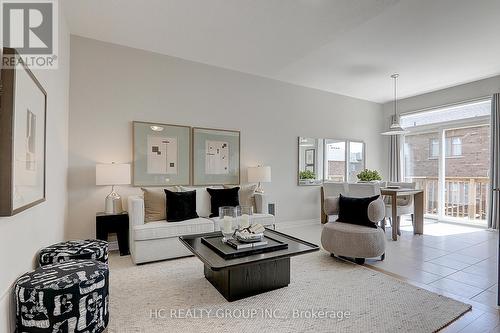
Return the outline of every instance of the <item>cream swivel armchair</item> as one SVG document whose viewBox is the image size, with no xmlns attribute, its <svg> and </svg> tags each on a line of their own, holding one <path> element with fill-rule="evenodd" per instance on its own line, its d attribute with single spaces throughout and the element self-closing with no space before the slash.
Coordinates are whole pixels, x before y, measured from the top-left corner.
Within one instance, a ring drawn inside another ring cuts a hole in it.
<svg viewBox="0 0 500 333">
<path fill-rule="evenodd" d="M 356 263 L 361 264 L 365 263 L 365 258 L 373 258 L 381 256 L 383 261 L 385 257 L 386 238 L 384 230 L 380 227 L 375 228 L 347 223 L 339 222 L 335 222 L 335 215 L 338 215 L 339 209 L 339 196 L 355 197 L 359 198 L 380 195 L 380 189 L 378 184 L 370 184 L 326 183 L 322 185 L 323 213 L 328 221 L 323 228 L 321 236 L 321 242 L 324 249 L 333 255 L 354 258 Z M 368 210 L 368 218 L 373 222 L 377 224 L 383 220 L 385 215 L 384 203 L 382 197 L 370 203 Z"/>
<path fill-rule="evenodd" d="M 401 216 L 407 215 L 411 215 L 412 226 L 414 223 L 414 215 L 413 217 L 414 209 L 414 199 L 413 195 L 404 196 L 398 197 L 397 202 L 397 221 L 392 221 L 392 204 L 390 196 L 384 199 L 386 210 L 386 218 L 388 218 L 392 227 L 396 227 L 398 235 L 401 235 L 400 226 Z M 398 186 L 404 189 L 416 189 L 416 183 L 412 182 L 388 182 L 386 186 Z"/>
</svg>

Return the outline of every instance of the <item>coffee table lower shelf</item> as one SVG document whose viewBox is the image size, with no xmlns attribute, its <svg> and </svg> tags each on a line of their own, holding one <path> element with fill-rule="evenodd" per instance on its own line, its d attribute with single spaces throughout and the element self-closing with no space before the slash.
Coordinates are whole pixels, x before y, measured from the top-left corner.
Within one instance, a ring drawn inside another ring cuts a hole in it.
<svg viewBox="0 0 500 333">
<path fill-rule="evenodd" d="M 207 280 L 229 301 L 235 301 L 247 297 L 288 286 L 290 282 L 290 257 L 277 259 L 255 262 L 215 271 L 205 264 L 204 267 L 204 274 Z"/>
</svg>

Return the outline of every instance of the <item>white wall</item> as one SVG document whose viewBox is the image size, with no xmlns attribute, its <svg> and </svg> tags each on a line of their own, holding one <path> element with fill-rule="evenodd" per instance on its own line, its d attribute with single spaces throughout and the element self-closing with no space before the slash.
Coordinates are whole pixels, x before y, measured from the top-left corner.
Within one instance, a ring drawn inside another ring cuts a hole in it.
<svg viewBox="0 0 500 333">
<path fill-rule="evenodd" d="M 10 332 L 14 330 L 15 310 L 12 303 L 12 285 L 20 275 L 35 268 L 35 258 L 38 250 L 45 246 L 64 240 L 67 214 L 67 177 L 68 155 L 68 110 L 69 88 L 69 34 L 65 20 L 60 13 L 59 18 L 59 70 L 37 70 L 33 72 L 47 92 L 47 175 L 46 202 L 45 202 L 12 217 L 0 218 L 0 332 Z"/>
<path fill-rule="evenodd" d="M 384 163 L 380 154 L 381 106 L 377 104 L 329 93 L 171 57 L 106 43 L 80 37 L 71 36 L 70 137 L 69 178 L 70 236 L 78 238 L 95 236 L 95 212 L 103 209 L 104 198 L 110 188 L 95 186 L 95 162 L 111 162 L 132 163 L 132 121 L 137 120 L 216 128 L 241 130 L 241 152 L 242 182 L 246 182 L 246 167 L 261 164 L 272 166 L 272 183 L 265 184 L 266 191 L 277 205 L 278 220 L 285 221 L 319 218 L 319 187 L 297 187 L 297 136 L 362 139 L 367 143 L 367 167 L 377 168 Z M 123 197 L 139 189 L 119 188 Z"/>
<path fill-rule="evenodd" d="M 491 78 L 481 80 L 444 89 L 403 99 L 398 101 L 398 114 L 429 108 L 443 106 L 449 104 L 459 103 L 465 101 L 492 95 L 496 93 L 500 92 L 500 76 L 496 76 Z M 387 129 L 390 122 L 390 118 L 394 111 L 392 102 L 383 104 L 383 108 L 386 127 Z M 387 157 L 384 161 L 383 171 L 385 176 L 388 176 L 388 171 L 389 167 L 388 160 L 389 152 L 388 150 L 389 142 L 386 137 L 383 147 L 384 151 L 383 155 Z"/>
</svg>

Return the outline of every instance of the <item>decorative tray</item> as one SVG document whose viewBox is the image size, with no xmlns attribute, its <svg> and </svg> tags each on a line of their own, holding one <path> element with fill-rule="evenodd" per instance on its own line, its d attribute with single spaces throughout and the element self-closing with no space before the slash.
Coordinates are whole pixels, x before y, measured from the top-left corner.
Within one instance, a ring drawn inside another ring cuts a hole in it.
<svg viewBox="0 0 500 333">
<path fill-rule="evenodd" d="M 223 235 L 218 235 L 214 236 L 210 236 L 202 237 L 201 240 L 202 243 L 210 248 L 220 256 L 225 259 L 231 259 L 258 254 L 261 253 L 275 251 L 284 249 L 288 248 L 288 244 L 277 240 L 265 235 L 264 236 L 263 240 L 267 241 L 267 245 L 258 246 L 250 248 L 240 249 L 238 250 L 227 244 L 222 242 Z"/>
</svg>

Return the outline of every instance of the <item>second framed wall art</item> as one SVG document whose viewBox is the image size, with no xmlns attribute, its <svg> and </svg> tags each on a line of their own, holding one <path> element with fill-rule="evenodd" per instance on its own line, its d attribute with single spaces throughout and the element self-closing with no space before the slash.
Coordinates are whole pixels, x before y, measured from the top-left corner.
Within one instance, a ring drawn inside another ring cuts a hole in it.
<svg viewBox="0 0 500 333">
<path fill-rule="evenodd" d="M 236 185 L 240 183 L 240 131 L 199 128 L 192 128 L 193 162 L 193 185 Z"/>
</svg>

